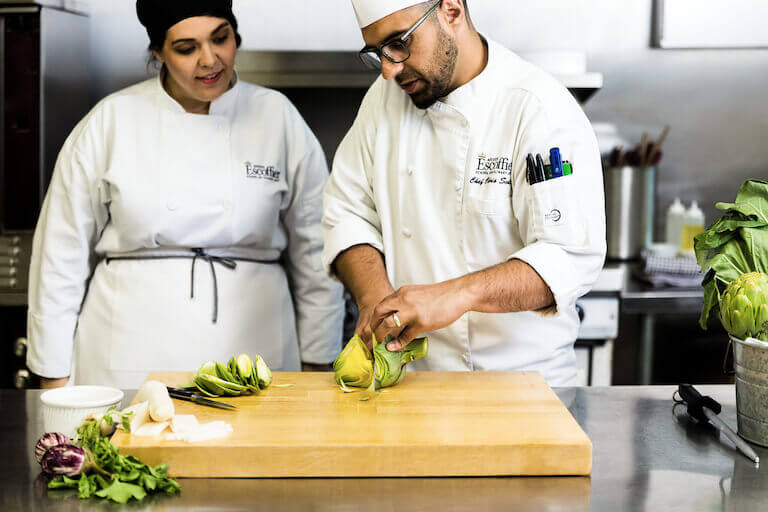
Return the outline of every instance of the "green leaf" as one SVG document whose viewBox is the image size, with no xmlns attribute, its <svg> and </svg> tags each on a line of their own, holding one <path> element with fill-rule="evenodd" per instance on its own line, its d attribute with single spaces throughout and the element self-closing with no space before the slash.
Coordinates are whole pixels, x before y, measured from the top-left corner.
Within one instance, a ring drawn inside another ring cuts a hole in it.
<svg viewBox="0 0 768 512">
<path fill-rule="evenodd" d="M 740 231 L 741 238 L 743 239 L 748 250 L 747 255 L 752 271 L 768 273 L 768 227 L 763 227 L 759 228 L 745 228 Z"/>
<path fill-rule="evenodd" d="M 764 225 L 768 225 L 768 182 L 760 180 L 748 180 L 742 186 L 734 203 L 719 203 L 715 206 L 722 211 L 736 213 L 761 221 Z"/>
<path fill-rule="evenodd" d="M 137 480 L 142 474 L 137 468 L 133 467 L 127 472 L 118 474 L 119 480 L 126 482 L 131 482 Z"/>
<path fill-rule="evenodd" d="M 132 498 L 140 501 L 147 495 L 143 488 L 137 485 L 122 482 L 116 479 L 107 487 L 95 493 L 96 496 L 108 499 L 121 504 L 125 504 Z"/>
<path fill-rule="evenodd" d="M 111 480 L 107 480 L 103 475 L 97 474 L 93 476 L 95 476 L 95 481 L 99 488 L 102 489 L 109 487 L 110 484 L 111 486 Z"/>
<path fill-rule="evenodd" d="M 53 479 L 48 483 L 48 489 L 77 489 L 79 485 L 79 480 L 74 480 L 63 475 L 59 475 Z"/>
<path fill-rule="evenodd" d="M 79 480 L 78 485 L 78 499 L 87 499 L 93 496 L 96 489 L 91 480 L 86 474 L 82 474 Z"/>
<path fill-rule="evenodd" d="M 148 491 L 153 491 L 157 488 L 157 484 L 158 480 L 157 478 L 150 474 L 142 473 L 140 480 L 140 484 Z"/>
<path fill-rule="evenodd" d="M 157 478 L 163 478 L 167 476 L 167 472 L 168 464 L 163 464 L 155 467 L 149 467 L 149 473 L 153 476 Z"/>
<path fill-rule="evenodd" d="M 130 428 L 130 416 L 134 414 L 133 410 L 131 412 L 123 414 L 121 418 L 121 423 L 123 428 L 126 433 L 130 433 L 131 429 Z"/>
</svg>

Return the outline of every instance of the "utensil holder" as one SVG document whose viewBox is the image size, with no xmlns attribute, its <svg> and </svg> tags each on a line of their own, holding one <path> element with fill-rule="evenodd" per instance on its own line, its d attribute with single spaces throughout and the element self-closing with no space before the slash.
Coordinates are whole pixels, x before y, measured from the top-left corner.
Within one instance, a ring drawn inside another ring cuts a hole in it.
<svg viewBox="0 0 768 512">
<path fill-rule="evenodd" d="M 606 208 L 607 254 L 609 258 L 623 260 L 638 258 L 643 248 L 652 245 L 655 215 L 656 168 L 651 166 L 644 167 L 622 166 L 605 169 L 604 180 Z"/>
<path fill-rule="evenodd" d="M 759 445 L 768 447 L 768 343 L 751 338 L 742 340 L 731 336 L 733 347 L 736 389 L 738 434 L 746 440 Z"/>
</svg>

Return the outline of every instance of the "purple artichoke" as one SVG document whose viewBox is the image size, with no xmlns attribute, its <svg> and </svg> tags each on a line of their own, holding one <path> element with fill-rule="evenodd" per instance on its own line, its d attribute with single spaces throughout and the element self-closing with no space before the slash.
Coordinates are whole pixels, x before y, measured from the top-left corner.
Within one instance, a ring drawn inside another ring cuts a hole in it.
<svg viewBox="0 0 768 512">
<path fill-rule="evenodd" d="M 64 475 L 71 478 L 80 475 L 88 465 L 87 456 L 85 450 L 76 446 L 69 444 L 60 444 L 49 448 L 44 454 L 41 460 L 41 465 L 44 472 L 50 475 Z"/>
<path fill-rule="evenodd" d="M 41 438 L 40 438 L 35 447 L 35 457 L 37 462 L 40 463 L 46 451 L 51 447 L 64 444 L 72 444 L 72 441 L 66 436 L 62 434 L 54 432 L 44 434 Z"/>
</svg>

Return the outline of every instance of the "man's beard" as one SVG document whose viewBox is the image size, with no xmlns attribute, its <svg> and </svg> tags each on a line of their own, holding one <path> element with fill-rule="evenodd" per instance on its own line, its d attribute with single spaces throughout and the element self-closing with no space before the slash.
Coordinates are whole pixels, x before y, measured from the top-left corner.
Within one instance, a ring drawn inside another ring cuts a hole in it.
<svg viewBox="0 0 768 512">
<path fill-rule="evenodd" d="M 434 67 L 435 73 L 427 79 L 427 75 L 423 75 L 426 86 L 423 90 L 412 94 L 411 98 L 415 106 L 420 109 L 427 109 L 437 101 L 452 92 L 451 83 L 455 69 L 458 53 L 458 49 L 455 43 L 444 30 L 440 27 L 437 44 L 433 57 Z"/>
</svg>

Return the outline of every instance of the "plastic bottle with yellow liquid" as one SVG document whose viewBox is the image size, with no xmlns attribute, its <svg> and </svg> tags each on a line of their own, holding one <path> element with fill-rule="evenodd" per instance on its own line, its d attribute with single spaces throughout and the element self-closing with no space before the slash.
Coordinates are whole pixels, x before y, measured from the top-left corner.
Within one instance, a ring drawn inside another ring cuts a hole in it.
<svg viewBox="0 0 768 512">
<path fill-rule="evenodd" d="M 683 222 L 680 246 L 681 251 L 693 251 L 694 247 L 694 237 L 704 231 L 705 217 L 703 212 L 699 207 L 697 201 L 694 200 L 689 208 L 687 209 L 683 218 Z"/>
</svg>

